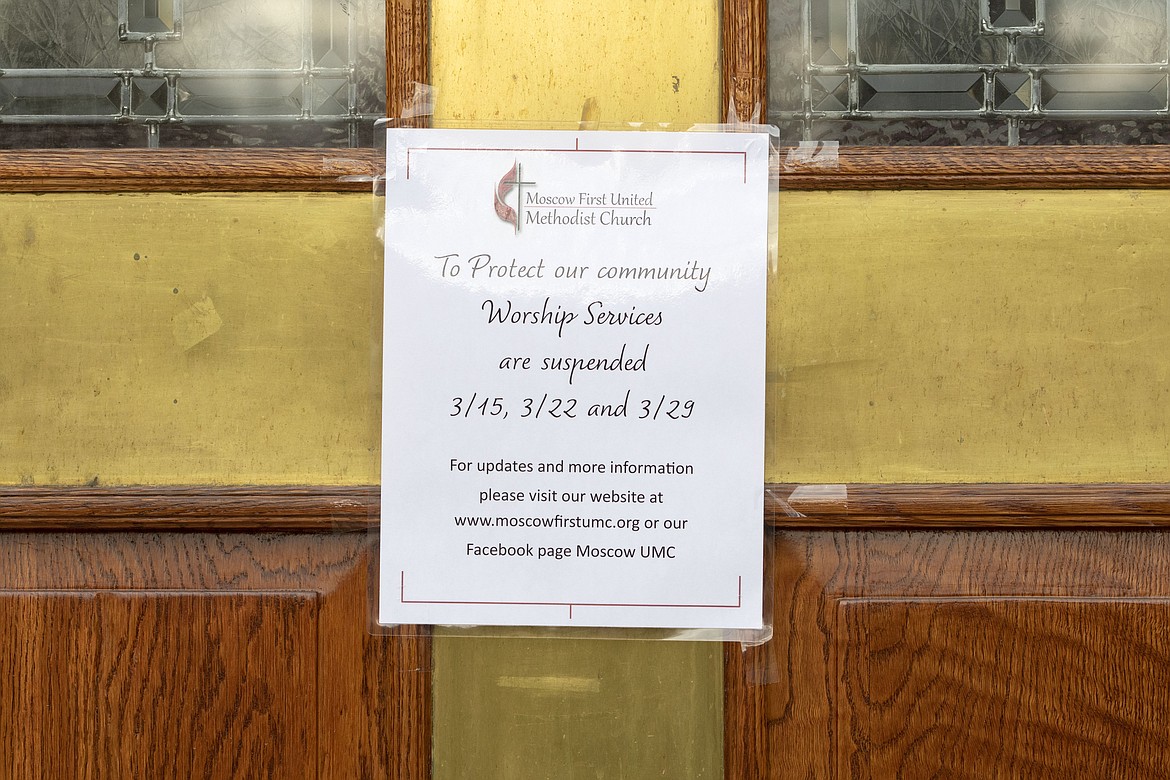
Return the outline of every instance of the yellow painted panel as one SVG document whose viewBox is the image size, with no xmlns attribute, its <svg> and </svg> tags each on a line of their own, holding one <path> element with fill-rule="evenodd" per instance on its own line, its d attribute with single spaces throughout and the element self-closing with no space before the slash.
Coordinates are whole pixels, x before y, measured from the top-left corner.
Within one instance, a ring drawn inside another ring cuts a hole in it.
<svg viewBox="0 0 1170 780">
<path fill-rule="evenodd" d="M 979 192 L 785 193 L 781 199 L 780 261 L 770 292 L 767 479 L 775 481 L 1136 481 L 1170 479 L 1170 358 L 1170 268 L 1165 259 L 1170 192 Z M 5 195 L 0 205 L 0 483 L 369 483 L 377 480 L 377 387 L 372 372 L 380 261 L 375 201 L 364 195 Z"/>
<path fill-rule="evenodd" d="M 770 291 L 766 478 L 786 482 L 980 481 L 1170 481 L 1170 231 L 1170 191 L 898 192 L 782 193 L 780 200 L 779 267 Z"/>
<path fill-rule="evenodd" d="M 435 116 L 441 122 L 575 121 L 581 119 L 585 102 L 592 101 L 588 118 L 605 123 L 637 121 L 688 123 L 717 121 L 720 114 L 719 14 L 714 0 L 566 0 L 531 3 L 470 3 L 457 0 L 431 0 L 432 83 L 436 89 Z"/>
<path fill-rule="evenodd" d="M 722 778 L 721 646 L 711 644 L 455 638 L 439 636 L 435 641 L 434 761 L 436 778 L 701 778 Z M 632 121 L 667 122 L 680 126 L 719 120 L 719 33 L 717 4 L 711 0 L 565 0 L 553 3 L 473 3 L 432 0 L 432 80 L 436 90 L 436 124 L 533 122 L 552 126 L 585 118 L 604 127 Z"/>
<path fill-rule="evenodd" d="M 210 195 L 74 195 L 3 195 L 0 202 L 0 484 L 70 484 L 271 483 L 368 484 L 378 481 L 378 415 L 373 375 L 373 316 L 380 308 L 381 245 L 374 234 L 380 202 L 367 195 L 256 194 Z"/>
<path fill-rule="evenodd" d="M 722 778 L 722 645 L 716 644 L 549 640 L 439 638 L 435 640 L 434 703 L 434 775 L 437 780 L 464 778 L 514 780 L 525 778 Z"/>
</svg>

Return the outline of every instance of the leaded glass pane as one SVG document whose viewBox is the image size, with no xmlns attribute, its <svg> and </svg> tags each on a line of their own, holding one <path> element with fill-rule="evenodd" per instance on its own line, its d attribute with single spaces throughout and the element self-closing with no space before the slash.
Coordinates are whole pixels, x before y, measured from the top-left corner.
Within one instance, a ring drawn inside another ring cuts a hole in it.
<svg viewBox="0 0 1170 780">
<path fill-rule="evenodd" d="M 945 0 L 849 0 L 857 5 L 857 48 L 861 62 L 876 64 L 953 64 L 974 63 L 1001 58 L 1001 41 L 980 34 L 978 4 L 967 0 L 952 2 Z M 813 0 L 817 5 L 824 0 Z"/>
<path fill-rule="evenodd" d="M 1170 114 L 1169 0 L 769 0 L 769 112 L 785 140 L 838 140 L 844 143 L 906 144 L 1053 143 L 1161 143 Z"/>
<path fill-rule="evenodd" d="M 373 123 L 385 113 L 385 3 L 379 0 L 0 0 L 0 148 L 75 146 L 233 146 L 359 146 L 373 142 Z"/>
<path fill-rule="evenodd" d="M 1020 61 L 1039 64 L 1133 64 L 1156 65 L 1167 61 L 1167 0 L 1117 0 L 1090 2 L 1083 0 L 1047 0 L 1043 36 L 1020 39 L 1018 48 Z"/>
<path fill-rule="evenodd" d="M 131 67 L 142 62 L 142 46 L 121 46 L 118 34 L 119 17 L 117 0 L 0 0 L 0 69 L 114 69 Z"/>
</svg>

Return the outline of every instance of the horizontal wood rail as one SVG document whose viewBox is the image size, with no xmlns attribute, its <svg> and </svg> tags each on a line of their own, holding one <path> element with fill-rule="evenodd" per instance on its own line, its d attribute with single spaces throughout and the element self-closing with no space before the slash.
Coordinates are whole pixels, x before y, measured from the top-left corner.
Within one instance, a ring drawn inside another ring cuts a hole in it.
<svg viewBox="0 0 1170 780">
<path fill-rule="evenodd" d="M 782 528 L 943 528 L 966 529 L 1023 528 L 1170 528 L 1170 484 L 993 484 L 765 485 L 765 517 L 768 526 Z M 379 489 L 375 486 L 344 487 L 308 486 L 45 487 L 0 486 L 0 530 L 116 531 L 120 530 L 293 531 L 365 530 L 375 528 L 380 518 Z"/>
<path fill-rule="evenodd" d="M 917 484 L 793 485 L 771 484 L 766 486 L 765 517 L 769 526 L 791 528 L 944 528 L 961 529 L 984 528 L 1142 528 L 1170 526 L 1170 484 Z"/>
<path fill-rule="evenodd" d="M 842 147 L 831 153 L 785 148 L 780 151 L 773 170 L 781 188 L 790 190 L 1163 188 L 1170 187 L 1170 147 Z M 131 192 L 292 191 L 368 192 L 385 170 L 384 151 L 375 149 L 230 149 L 76 150 L 0 151 L 0 192 Z"/>
<path fill-rule="evenodd" d="M 370 192 L 375 178 L 385 172 L 384 150 L 368 149 L 265 149 L 261 150 L 135 149 L 99 150 L 74 150 L 0 151 L 0 192 L 109 192 L 292 191 Z"/>
<path fill-rule="evenodd" d="M 0 487 L 0 530 L 59 530 L 84 531 L 155 530 L 228 531 L 315 531 L 368 529 L 377 526 L 379 511 L 379 489 L 375 487 L 276 486 L 76 487 Z"/>
<path fill-rule="evenodd" d="M 834 154 L 832 149 L 782 149 L 776 164 L 781 189 L 810 190 L 873 189 L 1065 189 L 1088 188 L 1170 188 L 1170 146 L 1083 146 L 1009 147 L 983 146 L 979 147 L 840 147 Z"/>
</svg>

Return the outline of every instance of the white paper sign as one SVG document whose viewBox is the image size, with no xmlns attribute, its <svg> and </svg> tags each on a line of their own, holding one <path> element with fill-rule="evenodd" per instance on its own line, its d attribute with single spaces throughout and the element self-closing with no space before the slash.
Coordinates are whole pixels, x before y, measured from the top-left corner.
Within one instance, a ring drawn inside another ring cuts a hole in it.
<svg viewBox="0 0 1170 780">
<path fill-rule="evenodd" d="M 763 432 L 769 139 L 763 134 L 403 130 L 389 131 L 385 276 L 380 619 L 382 623 L 755 629 L 762 624 Z"/>
</svg>

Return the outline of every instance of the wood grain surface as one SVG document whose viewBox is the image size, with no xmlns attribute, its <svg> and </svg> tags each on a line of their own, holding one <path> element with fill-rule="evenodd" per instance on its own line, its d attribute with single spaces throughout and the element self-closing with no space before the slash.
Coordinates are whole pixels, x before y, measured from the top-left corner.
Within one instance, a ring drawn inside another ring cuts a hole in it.
<svg viewBox="0 0 1170 780">
<path fill-rule="evenodd" d="M 973 147 L 841 147 L 835 156 L 807 159 L 788 151 L 781 151 L 775 172 L 783 189 L 827 190 L 872 189 L 978 189 L 1163 188 L 1170 186 L 1170 148 L 1162 146 Z"/>
<path fill-rule="evenodd" d="M 1103 528 L 1146 528 L 1170 524 L 1170 485 L 1149 483 L 1119 484 L 875 484 L 828 486 L 766 484 L 765 512 L 768 524 L 776 527 L 797 528 Z"/>
<path fill-rule="evenodd" d="M 837 761 L 846 776 L 856 778 L 932 777 L 971 778 L 1160 777 L 1170 768 L 1165 742 L 1170 730 L 1170 605 L 1164 597 L 1128 599 L 1007 597 L 857 598 L 840 602 L 835 629 L 839 669 L 836 684 L 838 742 Z"/>
<path fill-rule="evenodd" d="M 765 484 L 765 523 L 777 528 L 1150 528 L 1170 525 L 1170 484 L 913 484 L 817 486 Z M 0 486 L 0 530 L 90 530 L 318 531 L 377 528 L 380 517 L 380 492 L 378 486 L 192 486 L 50 487 Z"/>
<path fill-rule="evenodd" d="M 307 191 L 370 192 L 375 178 L 384 173 L 383 151 L 372 149 L 330 150 L 300 149 L 266 150 L 113 150 L 10 151 L 0 152 L 0 192 L 92 192 Z M 833 162 L 820 161 L 812 163 L 782 151 L 774 171 L 783 189 L 824 190 L 909 189 L 1021 189 L 1164 188 L 1170 186 L 1170 147 L 962 147 L 926 148 L 900 147 L 842 147 Z M 764 99 L 739 81 L 724 87 L 750 93 L 741 100 Z"/>
<path fill-rule="evenodd" d="M 372 191 L 374 178 L 385 173 L 384 152 L 376 149 L 281 149 L 243 150 L 149 149 L 0 151 L 0 192 L 115 192 L 156 191 L 179 192 L 223 191 Z"/>
<path fill-rule="evenodd" d="M 1166 746 L 1170 649 L 1170 534 L 1163 531 L 784 531 L 771 533 L 775 635 L 769 644 L 754 649 L 726 648 L 726 777 L 731 778 L 1132 778 L 1165 777 L 1170 765 Z"/>
<path fill-rule="evenodd" d="M 97 591 L 69 595 L 41 592 L 0 594 L 0 618 L 11 641 L 0 643 L 0 672 L 6 682 L 5 721 L 24 720 L 26 727 L 9 730 L 4 777 L 274 777 L 317 777 L 318 728 L 316 603 L 312 594 L 269 592 L 254 594 L 162 594 Z"/>
<path fill-rule="evenodd" d="M 374 541 L 368 534 L 41 533 L 0 533 L 0 617 L 8 629 L 0 643 L 0 672 L 6 681 L 0 709 L 0 776 L 7 778 L 97 778 L 126 777 L 425 778 L 430 776 L 430 641 L 422 637 L 372 636 L 369 632 L 370 575 Z"/>
<path fill-rule="evenodd" d="M 387 0 L 386 9 L 387 117 L 402 117 L 403 110 L 413 104 L 416 84 L 430 84 L 430 0 Z M 413 123 L 400 123 L 400 126 L 425 126 L 426 118 Z"/>
<path fill-rule="evenodd" d="M 314 531 L 376 528 L 380 516 L 378 487 L 295 486 L 220 486 L 214 487 L 154 486 L 109 488 L 0 487 L 0 529 L 113 531 L 117 530 Z"/>
<path fill-rule="evenodd" d="M 725 113 L 723 120 L 730 124 L 739 122 L 758 124 L 767 121 L 767 100 L 766 77 L 767 43 L 766 34 L 767 0 L 722 0 L 722 106 Z"/>
</svg>

